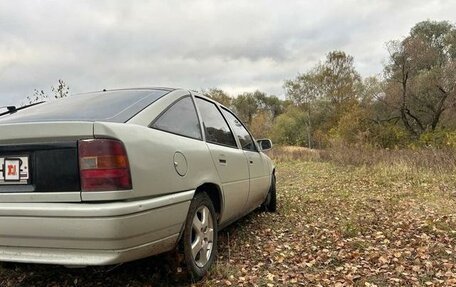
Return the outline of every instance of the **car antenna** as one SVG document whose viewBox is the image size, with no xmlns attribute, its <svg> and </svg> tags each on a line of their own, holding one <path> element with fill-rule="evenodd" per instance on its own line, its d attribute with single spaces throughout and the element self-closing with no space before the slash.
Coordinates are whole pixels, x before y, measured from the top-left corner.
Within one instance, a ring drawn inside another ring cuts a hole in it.
<svg viewBox="0 0 456 287">
<path fill-rule="evenodd" d="M 0 106 L 0 108 L 5 108 L 9 111 L 7 112 L 13 112 L 17 110 L 18 109 L 14 106 Z"/>
</svg>

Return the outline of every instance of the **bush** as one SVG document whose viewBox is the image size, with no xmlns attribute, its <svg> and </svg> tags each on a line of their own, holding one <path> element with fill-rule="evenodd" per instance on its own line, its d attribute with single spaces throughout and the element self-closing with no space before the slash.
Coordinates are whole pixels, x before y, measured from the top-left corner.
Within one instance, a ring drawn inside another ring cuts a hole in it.
<svg viewBox="0 0 456 287">
<path fill-rule="evenodd" d="M 456 148 L 456 132 L 452 131 L 440 130 L 435 130 L 437 131 L 433 131 L 422 133 L 417 143 L 418 146 L 421 146 L 437 148 Z"/>
<path fill-rule="evenodd" d="M 278 144 L 289 145 L 295 145 L 300 146 L 305 145 L 307 141 L 305 120 L 305 116 L 302 112 L 297 109 L 293 109 L 277 117 L 273 125 L 271 133 L 271 138 L 274 142 Z"/>
<path fill-rule="evenodd" d="M 368 140 L 371 145 L 376 147 L 393 149 L 396 148 L 406 147 L 411 139 L 409 135 L 405 129 L 395 124 L 391 123 L 385 123 L 383 124 L 378 124 L 372 125 L 369 129 Z"/>
</svg>

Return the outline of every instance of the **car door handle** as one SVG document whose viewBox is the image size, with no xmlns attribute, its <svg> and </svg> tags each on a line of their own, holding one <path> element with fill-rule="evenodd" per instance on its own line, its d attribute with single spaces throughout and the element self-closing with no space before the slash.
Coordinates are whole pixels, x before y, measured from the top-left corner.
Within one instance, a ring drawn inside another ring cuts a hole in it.
<svg viewBox="0 0 456 287">
<path fill-rule="evenodd" d="M 253 160 L 249 160 L 250 164 L 253 164 L 255 162 Z"/>
<path fill-rule="evenodd" d="M 224 164 L 226 164 L 227 163 L 226 159 L 219 159 L 219 163 Z"/>
</svg>

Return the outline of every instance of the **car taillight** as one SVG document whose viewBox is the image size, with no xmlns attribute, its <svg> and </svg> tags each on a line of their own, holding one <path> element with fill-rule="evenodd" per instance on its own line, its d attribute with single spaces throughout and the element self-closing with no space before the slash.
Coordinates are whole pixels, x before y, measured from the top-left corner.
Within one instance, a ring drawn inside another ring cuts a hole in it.
<svg viewBox="0 0 456 287">
<path fill-rule="evenodd" d="M 123 190 L 127 190 L 132 188 L 130 171 L 128 159 L 124 145 L 119 140 L 103 139 L 91 139 L 89 140 L 79 140 L 78 145 L 79 161 L 81 184 L 82 191 L 100 191 Z"/>
</svg>

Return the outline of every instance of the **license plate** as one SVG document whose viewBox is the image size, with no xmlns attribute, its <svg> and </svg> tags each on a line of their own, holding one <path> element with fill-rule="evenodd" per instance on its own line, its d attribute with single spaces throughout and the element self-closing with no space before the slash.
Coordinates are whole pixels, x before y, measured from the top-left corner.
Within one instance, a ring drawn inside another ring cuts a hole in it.
<svg viewBox="0 0 456 287">
<path fill-rule="evenodd" d="M 30 171 L 29 170 L 29 160 L 28 156 L 20 156 L 16 157 L 12 156 L 10 157 L 0 157 L 0 184 L 26 184 L 28 183 Z"/>
</svg>

